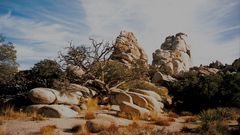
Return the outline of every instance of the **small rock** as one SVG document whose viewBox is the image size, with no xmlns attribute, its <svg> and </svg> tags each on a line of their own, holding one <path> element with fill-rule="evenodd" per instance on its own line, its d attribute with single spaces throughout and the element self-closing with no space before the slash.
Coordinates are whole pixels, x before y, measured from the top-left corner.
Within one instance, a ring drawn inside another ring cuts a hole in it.
<svg viewBox="0 0 240 135">
<path fill-rule="evenodd" d="M 156 72 L 153 77 L 152 80 L 153 83 L 160 83 L 165 81 L 166 82 L 173 82 L 178 81 L 176 79 L 169 75 L 165 75 L 160 72 Z"/>
</svg>

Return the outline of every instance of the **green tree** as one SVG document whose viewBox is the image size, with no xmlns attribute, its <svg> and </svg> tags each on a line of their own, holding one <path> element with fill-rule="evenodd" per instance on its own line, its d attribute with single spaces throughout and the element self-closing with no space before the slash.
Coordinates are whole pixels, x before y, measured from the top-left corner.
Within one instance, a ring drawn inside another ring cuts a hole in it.
<svg viewBox="0 0 240 135">
<path fill-rule="evenodd" d="M 62 75 L 63 77 L 63 73 L 61 69 L 59 64 L 55 61 L 53 60 L 45 59 L 41 61 L 37 63 L 36 63 L 32 69 L 32 76 L 36 83 L 38 83 L 38 86 L 47 87 L 52 87 L 54 79 L 59 79 Z"/>
<path fill-rule="evenodd" d="M 0 82 L 6 81 L 12 78 L 14 75 L 18 70 L 18 65 L 16 61 L 17 56 L 16 55 L 17 52 L 13 44 L 14 43 L 9 42 L 5 42 L 5 38 L 0 33 Z"/>
</svg>

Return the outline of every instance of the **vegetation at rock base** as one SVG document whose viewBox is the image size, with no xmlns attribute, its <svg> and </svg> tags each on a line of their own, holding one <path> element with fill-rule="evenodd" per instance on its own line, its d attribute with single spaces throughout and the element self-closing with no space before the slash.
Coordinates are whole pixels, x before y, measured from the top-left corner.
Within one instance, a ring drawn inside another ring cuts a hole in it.
<svg viewBox="0 0 240 135">
<path fill-rule="evenodd" d="M 220 72 L 214 75 L 206 75 L 195 72 L 188 72 L 183 74 L 175 77 L 179 80 L 173 83 L 165 83 L 165 86 L 169 88 L 169 90 L 170 94 L 174 96 L 173 100 L 176 106 L 177 111 L 178 110 L 185 110 L 194 112 L 198 112 L 202 110 L 203 109 L 219 107 L 239 107 L 240 105 L 240 73 L 238 72 L 236 73 Z"/>
<path fill-rule="evenodd" d="M 36 86 L 45 87 L 50 87 L 50 89 L 53 85 L 53 81 L 60 78 L 64 74 L 60 67 L 60 66 L 56 61 L 47 59 L 45 59 L 35 64 L 33 68 L 31 70 L 31 76 L 34 81 L 35 79 Z"/>
<path fill-rule="evenodd" d="M 117 61 L 101 61 L 103 62 L 98 62 L 91 66 L 91 70 L 90 71 L 96 78 L 103 79 L 104 82 L 110 86 L 113 86 L 118 84 L 121 82 L 131 80 L 148 80 L 148 68 L 140 61 L 136 61 L 134 62 L 132 67 L 129 67 Z"/>
<path fill-rule="evenodd" d="M 29 112 L 27 113 L 20 110 L 20 111 L 15 108 L 12 106 L 7 106 L 3 108 L 1 108 L 0 115 L 0 121 L 11 120 L 30 120 L 37 121 L 46 120 L 46 118 L 41 115 L 37 114 L 37 112 Z"/>
<path fill-rule="evenodd" d="M 223 134 L 221 135 L 230 134 L 235 134 L 236 131 L 237 133 L 239 129 L 231 130 L 230 131 L 227 122 L 229 120 L 235 120 L 237 116 L 231 110 L 227 108 L 218 108 L 216 109 L 210 109 L 202 111 L 199 115 L 200 119 L 202 122 L 201 128 L 200 132 L 206 133 Z"/>
</svg>

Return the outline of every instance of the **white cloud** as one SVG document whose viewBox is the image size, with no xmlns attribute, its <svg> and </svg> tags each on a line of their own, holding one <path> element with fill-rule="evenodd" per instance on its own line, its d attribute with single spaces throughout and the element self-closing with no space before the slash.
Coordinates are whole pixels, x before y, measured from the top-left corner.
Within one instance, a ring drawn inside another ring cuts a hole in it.
<svg viewBox="0 0 240 135">
<path fill-rule="evenodd" d="M 51 24 L 44 22 L 36 22 L 33 20 L 25 19 L 17 17 L 11 16 L 11 12 L 7 14 L 3 16 L 0 16 L 0 30 L 5 36 L 22 40 L 23 43 L 16 44 L 17 53 L 17 57 L 19 61 L 28 61 L 28 59 L 30 63 L 21 63 L 20 65 L 20 69 L 29 68 L 30 64 L 32 66 L 37 62 L 45 58 L 53 58 L 57 57 L 57 52 L 61 50 L 68 45 L 68 41 L 73 40 L 77 41 L 76 40 L 80 38 L 74 34 L 64 30 L 64 26 L 57 24 Z"/>
<path fill-rule="evenodd" d="M 88 37 L 92 36 L 99 39 L 114 40 L 121 30 L 133 31 L 141 45 L 146 51 L 151 63 L 152 52 L 159 48 L 166 36 L 180 32 L 184 32 L 188 34 L 192 45 L 193 61 L 195 65 L 203 64 L 207 64 L 214 60 L 219 60 L 225 63 L 231 63 L 235 58 L 240 57 L 240 41 L 239 36 L 222 42 L 216 42 L 217 38 L 227 32 L 240 29 L 239 23 L 230 26 L 224 27 L 218 25 L 222 21 L 231 15 L 236 5 L 240 5 L 238 0 L 150 0 L 124 0 L 118 1 L 114 0 L 78 0 L 71 4 L 72 8 L 65 14 L 47 10 L 47 8 L 39 8 L 42 10 L 34 11 L 40 18 L 36 19 L 36 15 L 31 19 L 26 19 L 23 17 L 12 16 L 10 12 L 6 15 L 0 16 L 0 32 L 6 36 L 16 38 L 22 41 L 16 45 L 18 53 L 18 59 L 21 61 L 31 61 L 20 66 L 24 69 L 34 65 L 31 62 L 40 60 L 44 58 L 53 58 L 57 56 L 57 52 L 66 46 L 68 41 L 73 40 L 75 44 L 84 43 L 88 43 Z M 63 8 L 63 4 L 58 7 Z M 21 11 L 21 6 L 17 11 Z"/>
<path fill-rule="evenodd" d="M 223 62 L 231 63 L 233 59 L 240 57 L 237 49 L 240 45 L 238 39 L 239 37 L 225 43 L 220 44 L 213 41 L 223 32 L 235 29 L 239 29 L 239 26 L 234 26 L 223 28 L 217 26 L 218 21 L 224 17 L 222 16 L 227 16 L 232 12 L 232 7 L 239 3 L 234 0 L 232 2 L 224 0 L 220 2 L 216 0 L 211 1 L 203 0 L 183 0 L 179 1 L 169 0 L 153 0 L 149 1 L 141 0 L 123 0 L 118 2 L 109 0 L 101 0 L 101 2 L 97 2 L 93 0 L 82 0 L 84 8 L 86 12 L 87 25 L 92 29 L 90 34 L 102 35 L 102 38 L 114 39 L 122 29 L 134 32 L 142 46 L 146 51 L 151 63 L 151 55 L 154 50 L 160 47 L 166 36 L 178 33 L 179 32 L 184 32 L 188 34 L 192 42 L 193 54 L 193 61 L 195 65 L 199 65 L 200 63 L 207 64 L 213 60 L 217 59 Z M 208 10 L 208 13 L 204 12 Z"/>
</svg>

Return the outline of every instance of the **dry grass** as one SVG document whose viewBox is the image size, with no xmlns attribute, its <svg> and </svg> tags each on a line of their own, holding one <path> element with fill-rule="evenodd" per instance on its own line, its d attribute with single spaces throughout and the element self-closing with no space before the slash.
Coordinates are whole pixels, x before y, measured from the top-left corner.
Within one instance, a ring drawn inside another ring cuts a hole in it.
<svg viewBox="0 0 240 135">
<path fill-rule="evenodd" d="M 9 106 L 2 108 L 2 110 L 0 112 L 0 122 L 7 120 L 31 120 L 35 121 L 44 120 L 47 119 L 41 115 L 40 115 L 35 112 L 28 113 L 20 111 L 17 111 L 13 108 L 15 107 Z"/>
<path fill-rule="evenodd" d="M 0 135 L 7 135 L 6 127 L 4 126 L 0 126 Z"/>
<path fill-rule="evenodd" d="M 199 120 L 199 118 L 195 116 L 194 116 L 187 118 L 185 121 L 186 123 L 195 122 Z"/>
<path fill-rule="evenodd" d="M 111 125 L 105 130 L 113 134 L 115 134 L 119 128 L 118 124 L 117 126 L 116 123 L 111 123 Z"/>
<path fill-rule="evenodd" d="M 156 112 L 150 112 L 150 119 L 154 121 L 156 120 L 161 116 Z"/>
<path fill-rule="evenodd" d="M 95 112 L 99 110 L 98 101 L 97 99 L 93 99 L 89 98 L 87 101 L 86 108 L 87 106 L 87 109 L 85 113 L 85 119 L 89 120 L 90 119 L 94 119 L 95 117 Z"/>
<path fill-rule="evenodd" d="M 98 101 L 99 100 L 95 99 L 89 98 L 87 101 L 87 105 L 86 103 L 87 107 L 87 110 L 91 111 L 95 111 L 99 110 Z"/>
<path fill-rule="evenodd" d="M 163 126 L 170 126 L 170 119 L 168 118 L 164 118 L 160 117 L 154 122 L 156 125 Z"/>
<path fill-rule="evenodd" d="M 180 116 L 174 112 L 170 112 L 169 111 L 168 116 L 174 118 L 178 118 Z"/>
<path fill-rule="evenodd" d="M 56 125 L 49 125 L 42 127 L 40 130 L 40 134 L 43 135 L 53 135 L 56 129 L 57 129 Z"/>
<path fill-rule="evenodd" d="M 154 128 L 152 125 L 145 124 L 141 124 L 138 122 L 133 122 L 127 126 L 125 126 L 119 127 L 116 133 L 122 134 L 125 135 L 125 134 L 128 135 L 135 135 L 144 134 L 148 134 L 152 132 Z"/>
<path fill-rule="evenodd" d="M 94 112 L 90 111 L 86 111 L 85 114 L 84 118 L 87 120 L 90 120 L 95 118 L 96 117 Z"/>
</svg>

